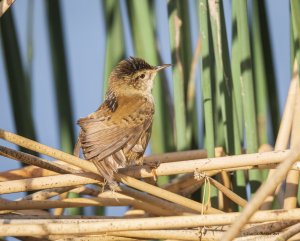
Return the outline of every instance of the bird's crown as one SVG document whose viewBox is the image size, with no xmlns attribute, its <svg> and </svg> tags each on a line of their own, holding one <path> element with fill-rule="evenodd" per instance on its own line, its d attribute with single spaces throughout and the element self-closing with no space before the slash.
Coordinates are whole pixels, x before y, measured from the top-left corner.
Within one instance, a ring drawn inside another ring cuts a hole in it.
<svg viewBox="0 0 300 241">
<path fill-rule="evenodd" d="M 126 59 L 121 61 L 115 68 L 114 70 L 114 74 L 118 77 L 125 76 L 123 75 L 127 76 L 139 71 L 144 70 L 151 70 L 155 68 L 149 64 L 144 60 L 140 58 L 132 57 L 130 57 Z"/>
</svg>

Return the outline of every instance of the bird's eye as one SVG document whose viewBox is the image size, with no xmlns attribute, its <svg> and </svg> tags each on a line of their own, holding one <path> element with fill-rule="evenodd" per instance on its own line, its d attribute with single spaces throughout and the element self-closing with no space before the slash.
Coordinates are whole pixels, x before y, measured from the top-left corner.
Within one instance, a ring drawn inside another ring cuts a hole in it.
<svg viewBox="0 0 300 241">
<path fill-rule="evenodd" d="M 141 74 L 140 77 L 142 79 L 146 78 L 145 77 L 145 74 Z"/>
</svg>

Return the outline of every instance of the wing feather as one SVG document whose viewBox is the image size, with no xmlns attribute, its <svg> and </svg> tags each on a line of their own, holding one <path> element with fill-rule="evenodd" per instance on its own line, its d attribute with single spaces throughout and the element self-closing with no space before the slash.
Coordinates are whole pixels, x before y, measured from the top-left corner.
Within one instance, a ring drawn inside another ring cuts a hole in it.
<svg viewBox="0 0 300 241">
<path fill-rule="evenodd" d="M 134 152 L 139 153 L 138 156 L 143 155 L 144 150 L 148 142 L 149 138 L 145 141 L 140 142 L 145 139 L 145 131 L 151 127 L 153 116 L 153 104 L 148 102 L 142 98 L 134 101 L 126 100 L 128 105 L 123 105 L 119 103 L 118 107 L 113 113 L 104 104 L 94 113 L 84 118 L 81 118 L 78 122 L 81 128 L 79 140 L 84 155 L 86 159 L 91 161 L 95 164 L 99 171 L 108 182 L 113 182 L 113 173 L 116 172 L 119 167 L 124 167 L 128 161 L 128 155 L 125 153 Z M 117 100 L 122 102 L 122 98 Z M 132 104 L 131 108 L 128 107 Z"/>
</svg>

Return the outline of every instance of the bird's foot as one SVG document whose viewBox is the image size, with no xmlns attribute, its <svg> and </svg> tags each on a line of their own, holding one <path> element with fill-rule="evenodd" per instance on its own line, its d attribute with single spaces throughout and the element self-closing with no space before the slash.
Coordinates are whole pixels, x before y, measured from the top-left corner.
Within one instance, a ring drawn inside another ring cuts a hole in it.
<svg viewBox="0 0 300 241">
<path fill-rule="evenodd" d="M 151 163 L 147 163 L 147 166 L 149 166 L 151 170 L 151 173 L 155 182 L 157 181 L 157 177 L 156 170 L 160 165 L 160 161 L 152 161 Z"/>
<path fill-rule="evenodd" d="M 150 167 L 152 169 L 156 169 L 160 166 L 161 162 L 156 160 L 152 160 L 154 161 L 148 162 L 145 164 Z"/>
</svg>

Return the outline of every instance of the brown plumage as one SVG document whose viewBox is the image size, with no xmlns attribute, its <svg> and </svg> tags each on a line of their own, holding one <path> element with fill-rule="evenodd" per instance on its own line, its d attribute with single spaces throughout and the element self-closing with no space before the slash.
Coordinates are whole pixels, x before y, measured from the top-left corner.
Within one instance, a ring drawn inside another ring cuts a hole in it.
<svg viewBox="0 0 300 241">
<path fill-rule="evenodd" d="M 157 72 L 169 66 L 165 65 L 153 67 L 140 58 L 135 58 L 131 57 L 122 61 L 115 67 L 110 76 L 108 90 L 106 94 L 104 103 L 93 113 L 84 118 L 79 119 L 78 123 L 81 129 L 75 149 L 74 153 L 79 154 L 79 148 L 82 148 L 85 159 L 93 162 L 101 174 L 110 185 L 115 183 L 113 177 L 118 168 L 134 164 L 142 164 L 144 152 L 150 139 L 154 110 L 154 101 L 151 92 L 153 85 L 153 80 Z"/>
</svg>

